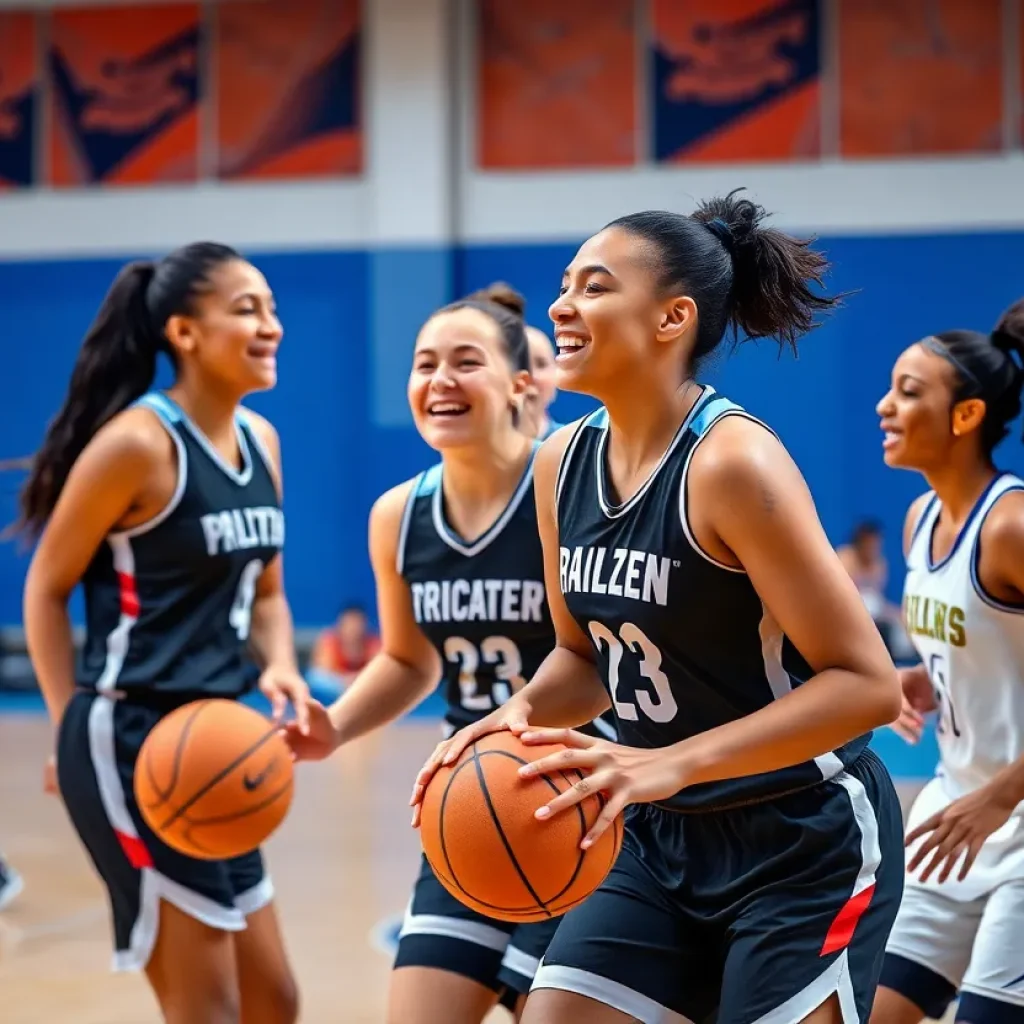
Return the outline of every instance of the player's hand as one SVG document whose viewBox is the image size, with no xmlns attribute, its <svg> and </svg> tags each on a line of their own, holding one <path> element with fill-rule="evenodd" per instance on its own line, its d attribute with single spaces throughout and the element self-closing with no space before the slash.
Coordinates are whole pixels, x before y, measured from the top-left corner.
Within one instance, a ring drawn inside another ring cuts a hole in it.
<svg viewBox="0 0 1024 1024">
<path fill-rule="evenodd" d="M 50 795 L 59 795 L 59 787 L 57 778 L 56 755 L 51 755 L 44 764 L 43 777 L 43 792 Z"/>
<path fill-rule="evenodd" d="M 304 733 L 296 721 L 286 723 L 283 729 L 283 735 L 290 748 L 294 760 L 299 761 L 323 760 L 332 754 L 339 745 L 337 733 L 327 708 L 314 698 L 309 698 L 307 703 L 308 727 Z"/>
<path fill-rule="evenodd" d="M 413 808 L 412 827 L 419 828 L 422 797 L 430 780 L 441 766 L 454 763 L 471 743 L 485 735 L 506 729 L 520 736 L 528 727 L 528 716 L 533 711 L 529 703 L 515 696 L 484 718 L 456 732 L 453 736 L 437 745 L 417 776 L 409 803 Z"/>
<path fill-rule="evenodd" d="M 537 819 L 547 819 L 579 803 L 591 794 L 602 793 L 606 795 L 606 804 L 581 843 L 582 850 L 588 848 L 603 834 L 627 805 L 670 798 L 682 788 L 678 763 L 663 750 L 628 747 L 568 729 L 530 729 L 520 736 L 525 744 L 560 743 L 570 749 L 543 757 L 519 769 L 520 776 L 529 777 L 573 768 L 587 770 L 583 778 L 535 812 Z"/>
<path fill-rule="evenodd" d="M 263 672 L 259 681 L 259 689 L 271 702 L 273 720 L 282 723 L 289 702 L 293 706 L 297 725 L 301 733 L 306 733 L 309 728 L 309 708 L 310 694 L 308 684 L 298 671 L 291 667 L 281 667 L 270 665 Z"/>
<path fill-rule="evenodd" d="M 891 725 L 892 729 L 909 744 L 916 745 L 922 736 L 925 720 L 925 715 L 937 709 L 937 702 L 931 681 L 924 666 L 919 665 L 911 668 L 899 670 L 899 675 L 902 692 L 902 705 L 900 715 Z"/>
<path fill-rule="evenodd" d="M 908 864 L 907 871 L 913 874 L 931 852 L 931 857 L 920 874 L 921 881 L 926 881 L 941 864 L 937 882 L 945 882 L 962 856 L 963 861 L 957 876 L 958 880 L 964 880 L 987 838 L 1004 825 L 1014 811 L 1016 804 L 1012 800 L 1004 799 L 999 791 L 990 786 L 985 786 L 953 802 L 909 832 L 906 837 L 907 847 L 924 837 Z"/>
</svg>

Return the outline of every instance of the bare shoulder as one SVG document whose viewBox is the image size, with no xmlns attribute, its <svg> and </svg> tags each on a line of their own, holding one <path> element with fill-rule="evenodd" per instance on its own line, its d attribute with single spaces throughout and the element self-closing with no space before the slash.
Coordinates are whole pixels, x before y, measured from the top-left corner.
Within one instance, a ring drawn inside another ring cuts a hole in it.
<svg viewBox="0 0 1024 1024">
<path fill-rule="evenodd" d="M 807 493 L 807 486 L 794 461 L 778 437 L 762 424 L 745 416 L 728 415 L 713 424 L 708 435 L 696 449 L 689 472 L 690 486 L 700 488 L 702 502 L 712 501 L 716 505 L 748 508 L 753 503 L 766 512 L 772 512 L 782 497 L 795 492 Z"/>
<path fill-rule="evenodd" d="M 981 530 L 982 550 L 1000 560 L 1024 560 L 1024 491 L 1014 490 L 999 497 L 989 511 Z"/>
<path fill-rule="evenodd" d="M 156 412 L 143 406 L 134 406 L 119 413 L 99 429 L 84 449 L 80 461 L 95 468 L 101 463 L 119 472 L 138 472 L 150 469 L 176 458 L 174 441 Z"/>
<path fill-rule="evenodd" d="M 370 513 L 371 528 L 375 530 L 381 530 L 392 533 L 396 539 L 411 492 L 419 477 L 414 477 L 394 486 L 382 494 L 375 500 Z"/>
<path fill-rule="evenodd" d="M 553 490 L 555 479 L 564 454 L 571 440 L 585 416 L 577 420 L 560 427 L 542 442 L 535 458 L 534 469 L 535 479 L 542 490 Z"/>
</svg>

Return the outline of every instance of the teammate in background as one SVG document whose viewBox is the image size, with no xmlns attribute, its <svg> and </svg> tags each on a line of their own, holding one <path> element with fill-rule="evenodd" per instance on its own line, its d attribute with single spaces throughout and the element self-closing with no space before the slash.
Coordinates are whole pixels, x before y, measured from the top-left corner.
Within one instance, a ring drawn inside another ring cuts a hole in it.
<svg viewBox="0 0 1024 1024">
<path fill-rule="evenodd" d="M 605 406 L 547 441 L 537 458 L 536 483 L 549 598 L 559 644 L 526 687 L 502 708 L 439 747 L 416 781 L 415 802 L 438 762 L 450 762 L 475 736 L 505 726 L 533 741 L 561 741 L 575 749 L 521 768 L 524 775 L 580 766 L 588 776 L 537 813 L 542 821 L 600 790 L 608 799 L 584 847 L 629 806 L 623 852 L 603 885 L 580 907 L 567 913 L 546 952 L 522 1016 L 524 1024 L 702 1021 L 714 1015 L 720 1024 L 866 1021 L 877 984 L 877 965 L 898 906 L 903 872 L 900 807 L 885 767 L 867 747 L 870 730 L 893 720 L 899 711 L 898 679 L 878 632 L 818 521 L 808 487 L 778 439 L 756 419 L 694 379 L 702 359 L 718 347 L 727 329 L 792 345 L 834 301 L 815 292 L 827 262 L 804 242 L 762 225 L 763 209 L 734 195 L 706 202 L 692 216 L 650 211 L 619 218 L 586 242 L 568 267 L 550 313 L 558 346 L 559 388 L 591 394 Z M 586 721 L 611 694 L 622 745 L 564 728 Z"/>
<path fill-rule="evenodd" d="M 545 440 L 563 424 L 551 420 L 547 410 L 557 397 L 555 355 L 550 337 L 538 328 L 526 325 L 531 381 L 523 398 L 520 426 L 529 436 Z M 510 285 L 504 282 L 496 282 L 471 294 L 468 299 L 495 302 L 510 309 L 521 309 L 525 315 L 525 298 Z"/>
<path fill-rule="evenodd" d="M 305 723 L 307 689 L 296 667 L 290 611 L 282 588 L 281 550 L 284 534 L 278 437 L 268 421 L 239 407 L 244 395 L 274 387 L 281 330 L 268 284 L 256 268 L 223 244 L 197 243 L 176 250 L 157 263 L 136 262 L 121 269 L 82 344 L 63 407 L 51 423 L 23 491 L 21 527 L 40 539 L 24 587 L 24 617 L 30 657 L 57 734 L 57 783 L 73 824 L 109 892 L 118 969 L 143 969 L 169 1024 L 290 1024 L 297 1019 L 297 995 L 272 900 L 273 888 L 259 851 L 227 861 L 200 861 L 172 851 L 147 828 L 134 801 L 132 775 L 141 743 L 163 714 L 191 700 L 211 697 L 238 698 L 246 686 L 243 652 L 250 641 L 265 667 L 259 683 L 280 715 L 289 698 Z M 78 678 L 66 600 L 81 581 L 86 599 L 86 638 Z M 171 358 L 176 383 L 166 393 L 150 392 L 159 352 Z"/>
<path fill-rule="evenodd" d="M 22 876 L 14 870 L 6 859 L 0 854 L 0 910 L 4 909 L 12 903 L 22 891 L 24 887 L 24 882 Z"/>
<path fill-rule="evenodd" d="M 340 746 L 398 719 L 443 682 L 447 704 L 445 735 L 479 719 L 520 690 L 555 644 L 545 593 L 542 556 L 533 491 L 533 466 L 537 444 L 519 428 L 523 397 L 529 384 L 529 357 L 520 304 L 506 305 L 473 295 L 439 310 L 425 323 L 417 339 L 408 387 L 409 404 L 420 435 L 441 454 L 441 463 L 379 497 L 370 516 L 370 552 L 376 580 L 382 650 L 329 710 L 312 702 L 309 736 L 289 727 L 289 737 L 298 759 L 323 759 Z M 392 1024 L 479 1024 L 499 999 L 510 1009 L 526 993 L 557 921 L 515 925 L 489 919 L 465 907 L 442 887 L 424 859 L 402 930 L 389 993 L 388 1021 Z"/>
<path fill-rule="evenodd" d="M 1024 299 L 1006 312 L 991 335 L 957 329 L 924 338 L 904 351 L 893 366 L 891 387 L 879 404 L 886 465 L 921 472 L 931 489 L 911 504 L 903 531 L 907 566 L 904 594 L 904 622 L 923 664 L 902 672 L 904 710 L 895 727 L 909 742 L 918 742 L 926 712 L 938 710 L 939 771 L 918 796 L 908 819 L 906 892 L 886 953 L 872 1024 L 917 1024 L 923 1017 L 942 1018 L 959 990 L 958 1020 L 984 1024 L 1024 1021 L 1024 543 L 1024 481 L 995 467 L 993 452 L 1020 412 L 1024 368 Z"/>
</svg>

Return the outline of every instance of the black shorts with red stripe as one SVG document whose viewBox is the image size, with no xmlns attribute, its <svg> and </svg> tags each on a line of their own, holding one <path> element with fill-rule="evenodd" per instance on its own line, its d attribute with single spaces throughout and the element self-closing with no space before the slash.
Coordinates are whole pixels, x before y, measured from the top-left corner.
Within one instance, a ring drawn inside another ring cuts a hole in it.
<svg viewBox="0 0 1024 1024">
<path fill-rule="evenodd" d="M 897 796 L 883 763 L 868 749 L 846 771 L 811 788 L 762 803 L 706 813 L 680 813 L 645 804 L 629 810 L 623 850 L 604 884 L 587 902 L 564 917 L 537 971 L 532 989 L 561 989 L 590 997 L 647 1024 L 677 1024 L 717 1017 L 717 1024 L 795 1024 L 836 994 L 845 1024 L 868 1021 L 885 947 L 902 896 L 904 869 L 902 814 Z"/>
<path fill-rule="evenodd" d="M 176 852 L 155 836 L 142 818 L 134 798 L 132 781 L 136 759 L 144 739 L 172 705 L 161 706 L 153 695 L 141 694 L 122 701 L 80 690 L 71 699 L 61 723 L 57 744 L 57 767 L 60 792 L 73 824 L 109 893 L 114 933 L 114 969 L 137 970 L 144 968 L 154 948 L 158 932 L 161 899 L 211 927 L 231 931 L 244 930 L 247 916 L 267 905 L 273 899 L 273 888 L 259 851 L 224 861 L 197 860 Z M 188 696 L 176 695 L 175 702 L 185 703 Z"/>
</svg>

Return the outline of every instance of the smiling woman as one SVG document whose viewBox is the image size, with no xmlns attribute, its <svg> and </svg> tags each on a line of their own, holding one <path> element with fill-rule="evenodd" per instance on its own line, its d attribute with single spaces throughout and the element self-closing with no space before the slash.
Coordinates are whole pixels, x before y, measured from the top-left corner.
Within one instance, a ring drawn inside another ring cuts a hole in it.
<svg viewBox="0 0 1024 1024">
<path fill-rule="evenodd" d="M 174 251 L 159 262 L 128 264 L 115 280 L 81 346 L 64 405 L 49 427 L 22 494 L 22 528 L 40 538 L 26 581 L 24 604 L 28 649 L 57 734 L 57 780 L 69 816 L 110 894 L 117 968 L 144 971 L 170 1024 L 219 1024 L 239 1017 L 265 1024 L 292 1024 L 298 1004 L 273 905 L 273 889 L 259 850 L 228 860 L 199 861 L 171 849 L 147 827 L 135 802 L 132 781 L 142 743 L 164 715 L 203 697 L 239 698 L 249 688 L 242 653 L 250 642 L 266 666 L 259 684 L 280 713 L 289 697 L 305 722 L 307 689 L 296 668 L 290 612 L 283 593 L 281 559 L 284 531 L 278 439 L 269 422 L 240 408 L 242 397 L 276 384 L 276 352 L 283 334 L 264 275 L 232 249 L 213 243 L 196 243 Z M 79 582 L 85 591 L 87 628 L 81 665 L 76 675 L 67 600 Z M 160 352 L 173 362 L 176 381 L 166 393 L 150 391 Z"/>
<path fill-rule="evenodd" d="M 909 816 L 907 842 L 911 847 L 903 899 L 888 947 L 872 1024 L 917 1024 L 924 1017 L 941 1018 L 959 989 L 958 1019 L 984 1024 L 1021 1019 L 1021 949 L 1024 944 L 1024 842 L 1019 822 L 1024 806 L 1024 480 L 996 469 L 995 450 L 1019 414 L 1024 383 L 1024 299 L 1006 311 L 991 334 L 957 329 L 928 336 L 910 346 L 895 360 L 890 387 L 879 403 L 885 464 L 922 473 L 930 488 L 908 510 L 904 533 L 907 567 L 903 601 L 906 626 L 922 664 L 902 671 L 903 710 L 895 729 L 912 744 L 920 738 L 926 712 L 938 711 L 939 770 L 918 797 Z"/>
</svg>

